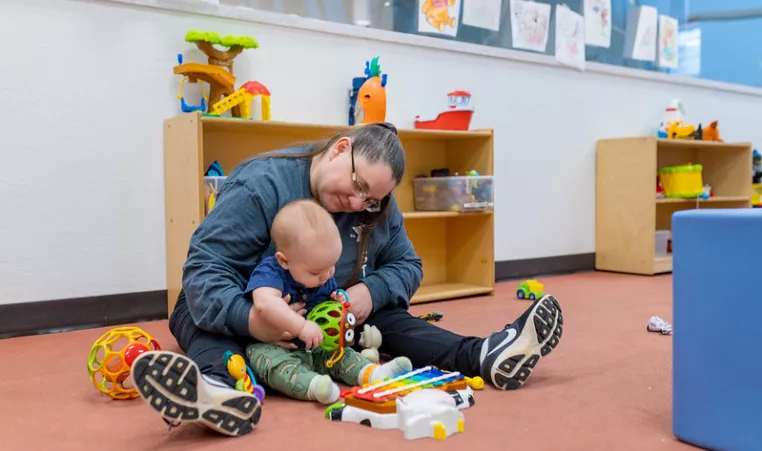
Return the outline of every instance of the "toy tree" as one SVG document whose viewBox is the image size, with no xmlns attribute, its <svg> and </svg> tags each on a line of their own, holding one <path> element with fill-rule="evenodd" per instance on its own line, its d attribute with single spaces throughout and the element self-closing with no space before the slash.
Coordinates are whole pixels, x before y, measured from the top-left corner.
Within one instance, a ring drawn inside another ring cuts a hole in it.
<svg viewBox="0 0 762 451">
<path fill-rule="evenodd" d="M 254 38 L 247 36 L 241 36 L 227 35 L 221 38 L 218 33 L 210 31 L 191 30 L 186 34 L 185 41 L 191 43 L 195 43 L 198 48 L 208 56 L 208 64 L 213 65 L 221 66 L 225 68 L 231 73 L 233 73 L 232 63 L 236 56 L 240 54 L 244 49 L 253 49 L 258 48 L 258 43 Z M 227 50 L 218 50 L 215 45 L 227 48 Z"/>
</svg>

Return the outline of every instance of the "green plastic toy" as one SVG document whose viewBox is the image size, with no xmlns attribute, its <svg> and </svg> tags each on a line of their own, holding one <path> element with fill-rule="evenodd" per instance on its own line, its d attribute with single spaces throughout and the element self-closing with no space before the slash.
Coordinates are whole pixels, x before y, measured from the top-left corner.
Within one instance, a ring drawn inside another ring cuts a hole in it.
<svg viewBox="0 0 762 451">
<path fill-rule="evenodd" d="M 517 290 L 516 295 L 518 299 L 526 299 L 533 300 L 541 298 L 544 296 L 544 285 L 536 280 L 526 280 L 520 284 Z"/>
<path fill-rule="evenodd" d="M 344 290 L 339 289 L 338 292 L 344 294 L 347 301 L 343 303 L 332 300 L 325 301 L 319 304 L 310 311 L 307 316 L 307 320 L 315 322 L 323 331 L 325 337 L 319 347 L 326 351 L 333 351 L 331 358 L 326 362 L 326 366 L 330 368 L 343 357 L 345 347 L 354 345 L 354 329 L 356 322 L 356 317 L 349 310 L 350 305 L 348 296 Z"/>
</svg>

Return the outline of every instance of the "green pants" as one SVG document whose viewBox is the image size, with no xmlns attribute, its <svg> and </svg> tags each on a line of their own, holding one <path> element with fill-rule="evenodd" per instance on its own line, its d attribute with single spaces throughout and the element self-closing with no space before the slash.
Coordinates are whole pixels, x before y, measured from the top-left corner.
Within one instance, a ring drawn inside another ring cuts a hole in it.
<svg viewBox="0 0 762 451">
<path fill-rule="evenodd" d="M 318 348 L 309 352 L 304 349 L 289 350 L 274 344 L 255 343 L 247 346 L 246 352 L 250 366 L 257 380 L 274 389 L 292 398 L 300 400 L 310 400 L 308 394 L 310 383 L 315 376 L 322 375 L 329 375 L 333 380 L 342 382 L 350 386 L 358 385 L 358 379 L 362 370 L 373 363 L 356 351 L 350 348 L 345 348 L 343 357 L 330 368 L 326 367 L 325 362 L 330 359 L 332 352 L 328 352 Z"/>
</svg>

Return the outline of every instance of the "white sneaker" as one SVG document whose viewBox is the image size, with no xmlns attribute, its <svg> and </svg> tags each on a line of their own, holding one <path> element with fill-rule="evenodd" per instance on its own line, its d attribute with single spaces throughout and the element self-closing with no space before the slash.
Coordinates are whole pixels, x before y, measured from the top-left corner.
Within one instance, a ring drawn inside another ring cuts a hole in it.
<svg viewBox="0 0 762 451">
<path fill-rule="evenodd" d="M 221 382 L 200 373 L 197 365 L 184 355 L 168 351 L 152 351 L 141 354 L 133 364 L 131 375 L 133 382 L 141 397 L 146 403 L 159 412 L 170 427 L 178 425 L 182 422 L 197 422 L 213 430 L 229 436 L 240 436 L 250 433 L 259 421 L 261 414 L 261 402 L 254 396 L 246 392 L 236 390 Z"/>
<path fill-rule="evenodd" d="M 649 321 L 647 326 L 647 330 L 651 332 L 657 332 L 666 335 L 671 335 L 673 330 L 672 325 L 663 319 L 657 316 L 652 316 Z"/>
</svg>

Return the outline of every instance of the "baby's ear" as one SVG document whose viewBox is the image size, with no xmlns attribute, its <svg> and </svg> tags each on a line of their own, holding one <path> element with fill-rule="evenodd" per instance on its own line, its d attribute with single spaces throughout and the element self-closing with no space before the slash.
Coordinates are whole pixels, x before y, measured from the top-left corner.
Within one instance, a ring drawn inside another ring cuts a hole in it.
<svg viewBox="0 0 762 451">
<path fill-rule="evenodd" d="M 288 269 L 288 262 L 286 257 L 282 252 L 278 251 L 275 255 L 276 259 L 283 269 Z"/>
</svg>

